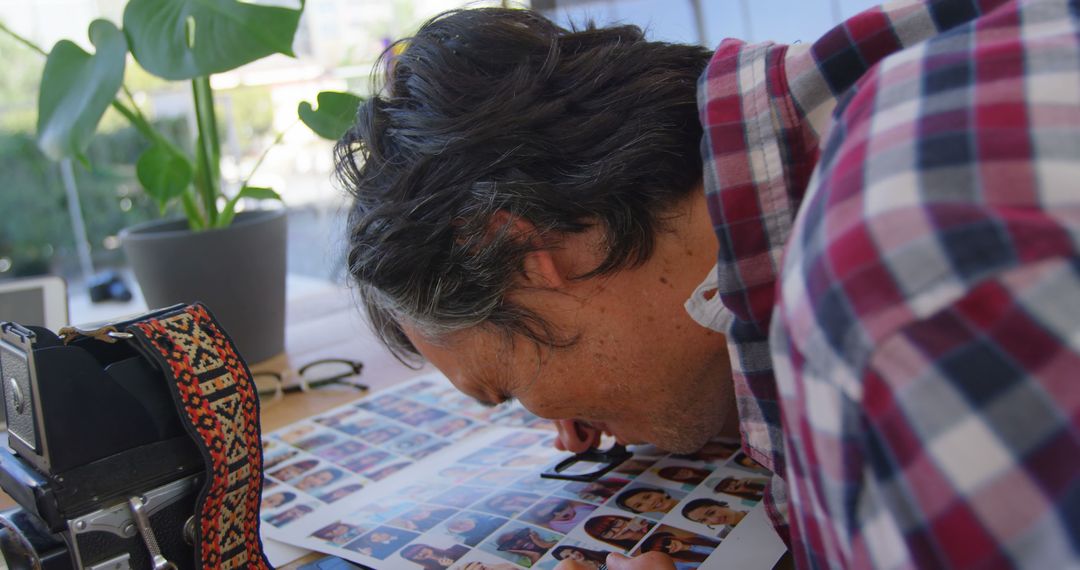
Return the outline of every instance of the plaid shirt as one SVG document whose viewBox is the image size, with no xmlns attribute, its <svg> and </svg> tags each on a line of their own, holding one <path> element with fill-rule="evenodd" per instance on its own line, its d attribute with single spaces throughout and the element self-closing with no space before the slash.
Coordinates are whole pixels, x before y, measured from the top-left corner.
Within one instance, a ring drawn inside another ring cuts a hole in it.
<svg viewBox="0 0 1080 570">
<path fill-rule="evenodd" d="M 805 568 L 1080 568 L 1080 197 L 1080 4 L 1072 1 L 941 0 L 896 3 L 855 16 L 811 45 L 722 43 L 700 82 L 707 196 L 720 246 L 717 280 L 722 301 L 734 314 L 727 331 L 747 453 L 779 474 L 771 487 L 770 512 L 783 534 L 787 520 L 796 561 Z"/>
</svg>

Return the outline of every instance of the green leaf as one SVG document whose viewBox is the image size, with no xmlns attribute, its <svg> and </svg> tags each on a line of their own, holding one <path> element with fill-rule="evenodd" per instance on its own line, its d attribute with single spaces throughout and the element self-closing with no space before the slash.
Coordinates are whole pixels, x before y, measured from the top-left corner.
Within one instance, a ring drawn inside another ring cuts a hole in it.
<svg viewBox="0 0 1080 570">
<path fill-rule="evenodd" d="M 270 199 L 282 201 L 282 197 L 272 189 L 264 187 L 256 187 L 244 186 L 234 197 L 227 202 L 218 221 L 218 227 L 224 227 L 230 224 L 235 215 L 235 208 L 240 199 L 245 198 L 264 200 Z"/>
<path fill-rule="evenodd" d="M 141 66 L 151 73 L 166 79 L 178 80 L 227 71 L 274 53 L 293 56 L 292 43 L 303 7 L 297 10 L 282 7 L 258 5 L 232 0 L 131 0 L 125 8 L 123 22 L 132 53 Z"/>
<path fill-rule="evenodd" d="M 58 42 L 49 53 L 41 80 L 38 103 L 37 141 L 42 151 L 54 161 L 67 157 L 75 157 L 83 161 L 82 154 L 88 146 L 103 114 L 115 98 L 123 79 L 127 47 L 123 34 L 110 22 L 98 19 L 89 25 L 89 36 L 96 53 L 91 55 L 72 42 L 65 40 Z"/>
<path fill-rule="evenodd" d="M 184 193 L 193 178 L 193 168 L 187 158 L 164 145 L 155 143 L 141 155 L 136 165 L 136 173 L 140 182 L 149 195 L 164 209 L 168 202 Z"/>
<path fill-rule="evenodd" d="M 277 192 L 270 188 L 262 187 L 256 187 L 244 186 L 234 199 L 247 198 L 263 200 L 273 199 L 281 202 L 282 198 Z"/>
<path fill-rule="evenodd" d="M 357 111 L 363 100 L 354 94 L 329 91 L 322 91 L 317 96 L 318 109 L 313 109 L 311 104 L 305 101 L 300 103 L 298 109 L 298 114 L 301 120 L 318 135 L 324 138 L 336 141 L 341 138 L 350 127 L 354 124 Z"/>
</svg>

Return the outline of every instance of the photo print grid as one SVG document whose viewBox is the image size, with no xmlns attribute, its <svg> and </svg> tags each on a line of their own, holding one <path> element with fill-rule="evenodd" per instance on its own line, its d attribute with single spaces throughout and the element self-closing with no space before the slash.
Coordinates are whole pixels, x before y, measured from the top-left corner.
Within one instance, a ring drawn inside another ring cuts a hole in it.
<svg viewBox="0 0 1080 570">
<path fill-rule="evenodd" d="M 366 504 L 361 504 L 307 533 L 305 547 L 331 552 L 377 568 L 451 568 L 458 570 L 551 568 L 569 557 L 588 566 L 613 551 L 628 555 L 645 548 L 690 549 L 678 559 L 678 568 L 698 568 L 702 552 L 711 552 L 722 539 L 707 526 L 671 519 L 686 504 L 703 493 L 736 502 L 744 499 L 711 491 L 709 480 L 718 484 L 729 475 L 754 479 L 757 473 L 663 456 L 663 452 L 645 447 L 634 448 L 635 457 L 595 482 L 585 483 L 539 478 L 538 473 L 564 456 L 551 448 L 552 436 L 543 432 L 513 430 L 467 449 L 426 471 L 423 482 L 411 481 Z M 707 473 L 688 491 L 684 479 L 700 473 L 676 473 L 671 481 L 659 476 L 660 470 L 667 466 L 700 468 Z M 729 482 L 722 488 L 747 494 L 754 488 L 751 481 L 738 485 Z"/>
<path fill-rule="evenodd" d="M 500 425 L 555 431 L 552 424 L 529 413 L 518 405 L 488 408 L 459 393 L 443 376 L 421 378 L 268 434 L 263 439 L 265 480 L 262 519 L 277 528 L 284 528 L 324 505 L 336 502 L 375 482 L 381 481 L 420 460 L 487 426 Z M 533 437 L 550 437 L 541 433 Z"/>
</svg>

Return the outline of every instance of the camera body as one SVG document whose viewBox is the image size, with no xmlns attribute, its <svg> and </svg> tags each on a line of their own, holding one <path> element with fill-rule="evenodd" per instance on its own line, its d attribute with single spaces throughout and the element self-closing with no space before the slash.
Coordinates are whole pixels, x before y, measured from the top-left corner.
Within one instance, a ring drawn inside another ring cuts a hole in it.
<svg viewBox="0 0 1080 570">
<path fill-rule="evenodd" d="M 0 486 L 20 507 L 0 514 L 0 550 L 10 568 L 113 570 L 162 568 L 163 559 L 182 569 L 194 567 L 193 513 L 204 475 L 204 463 L 199 450 L 182 425 L 165 375 L 129 342 L 110 342 L 83 336 L 66 344 L 48 329 L 0 322 L 0 367 L 10 449 L 0 449 Z"/>
</svg>

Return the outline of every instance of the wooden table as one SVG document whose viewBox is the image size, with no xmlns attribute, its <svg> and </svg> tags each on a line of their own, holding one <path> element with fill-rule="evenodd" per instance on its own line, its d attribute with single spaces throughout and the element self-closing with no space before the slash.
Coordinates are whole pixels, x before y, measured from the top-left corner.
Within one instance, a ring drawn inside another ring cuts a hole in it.
<svg viewBox="0 0 1080 570">
<path fill-rule="evenodd" d="M 378 342 L 367 326 L 361 311 L 348 289 L 329 285 L 323 290 L 312 292 L 289 302 L 286 313 L 286 352 L 273 358 L 250 366 L 252 372 L 273 371 L 286 375 L 286 385 L 297 381 L 292 372 L 310 362 L 325 358 L 345 358 L 362 362 L 364 367 L 359 380 L 377 391 L 422 373 L 435 370 L 428 365 L 418 369 L 408 367 L 400 362 Z M 361 392 L 348 388 L 325 387 L 314 391 L 291 394 L 265 407 L 262 412 L 262 426 L 264 431 L 271 431 L 293 422 L 314 415 L 363 396 Z"/>
</svg>

